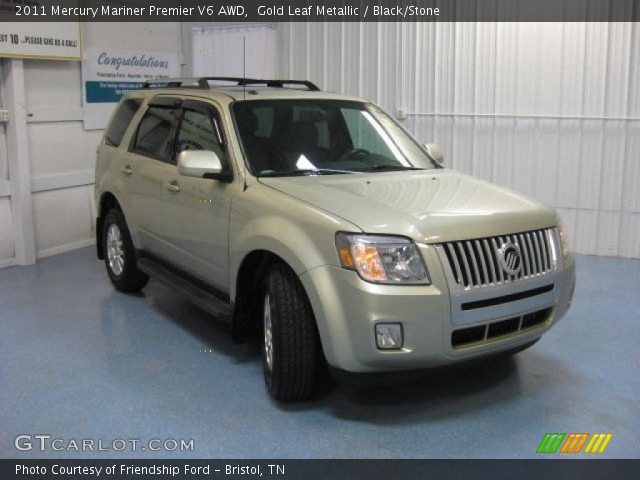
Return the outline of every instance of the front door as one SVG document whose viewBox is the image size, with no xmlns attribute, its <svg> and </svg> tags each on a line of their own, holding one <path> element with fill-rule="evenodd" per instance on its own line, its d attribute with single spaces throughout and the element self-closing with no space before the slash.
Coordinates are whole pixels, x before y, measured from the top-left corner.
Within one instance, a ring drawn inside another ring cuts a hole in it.
<svg viewBox="0 0 640 480">
<path fill-rule="evenodd" d="M 207 150 L 214 151 L 220 159 L 224 169 L 232 170 L 223 128 L 217 108 L 211 103 L 188 100 L 183 102 L 181 119 L 176 140 L 174 161 L 165 174 L 162 192 L 162 206 L 164 214 L 163 241 L 170 250 L 169 258 L 175 266 L 224 292 L 228 292 L 228 232 L 233 183 L 226 183 L 211 179 L 180 176 L 176 164 L 179 153 L 184 150 Z"/>
</svg>

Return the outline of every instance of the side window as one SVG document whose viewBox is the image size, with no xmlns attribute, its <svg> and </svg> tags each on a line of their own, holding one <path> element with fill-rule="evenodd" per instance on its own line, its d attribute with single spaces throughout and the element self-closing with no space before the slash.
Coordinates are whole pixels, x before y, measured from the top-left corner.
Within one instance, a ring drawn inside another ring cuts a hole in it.
<svg viewBox="0 0 640 480">
<path fill-rule="evenodd" d="M 149 107 L 139 125 L 134 144 L 133 151 L 136 153 L 154 158 L 164 162 L 173 163 L 173 143 L 178 121 L 178 109 L 158 107 Z"/>
<path fill-rule="evenodd" d="M 226 155 L 226 151 L 221 130 L 218 123 L 211 114 L 203 111 L 185 109 L 176 143 L 176 156 L 181 152 L 185 150 L 207 150 L 215 152 L 220 159 L 224 168 L 228 169 L 228 163 Z"/>
<path fill-rule="evenodd" d="M 142 99 L 129 99 L 122 102 L 119 106 L 105 134 L 105 143 L 115 147 L 119 146 L 132 119 L 139 109 L 142 103 Z"/>
</svg>

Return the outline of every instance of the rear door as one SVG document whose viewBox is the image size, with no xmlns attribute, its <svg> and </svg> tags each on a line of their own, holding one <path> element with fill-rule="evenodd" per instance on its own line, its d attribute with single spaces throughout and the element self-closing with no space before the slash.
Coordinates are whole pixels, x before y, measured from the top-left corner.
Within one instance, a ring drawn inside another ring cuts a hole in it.
<svg viewBox="0 0 640 480">
<path fill-rule="evenodd" d="M 207 150 L 214 151 L 222 162 L 223 170 L 232 171 L 229 151 L 219 110 L 214 104 L 203 101 L 185 100 L 182 105 L 182 115 L 176 140 L 175 157 L 169 168 L 164 170 L 164 180 L 162 192 L 164 219 L 162 241 L 167 247 L 171 263 L 187 273 L 192 275 L 223 292 L 228 292 L 228 235 L 230 208 L 234 184 L 211 179 L 179 176 L 176 160 L 182 150 Z"/>
<path fill-rule="evenodd" d="M 180 99 L 174 97 L 158 96 L 151 100 L 137 128 L 129 150 L 125 155 L 121 172 L 127 179 L 127 191 L 129 196 L 130 214 L 137 230 L 140 247 L 153 253 L 161 254 L 164 250 L 160 237 L 163 220 L 161 201 L 161 193 L 166 171 L 171 168 L 170 163 L 174 157 L 175 140 L 180 112 Z"/>
</svg>

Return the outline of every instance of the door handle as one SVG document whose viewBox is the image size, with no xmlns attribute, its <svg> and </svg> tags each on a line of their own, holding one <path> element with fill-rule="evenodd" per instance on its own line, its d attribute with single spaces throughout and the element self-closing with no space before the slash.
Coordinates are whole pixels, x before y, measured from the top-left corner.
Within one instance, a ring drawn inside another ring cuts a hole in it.
<svg viewBox="0 0 640 480">
<path fill-rule="evenodd" d="M 125 175 L 129 176 L 130 175 L 134 172 L 133 171 L 130 166 L 131 165 L 127 165 L 121 168 L 121 172 Z"/>
<path fill-rule="evenodd" d="M 167 189 L 168 190 L 175 193 L 180 192 L 181 189 L 179 185 L 176 180 L 173 180 L 173 181 L 166 183 L 165 186 Z"/>
</svg>

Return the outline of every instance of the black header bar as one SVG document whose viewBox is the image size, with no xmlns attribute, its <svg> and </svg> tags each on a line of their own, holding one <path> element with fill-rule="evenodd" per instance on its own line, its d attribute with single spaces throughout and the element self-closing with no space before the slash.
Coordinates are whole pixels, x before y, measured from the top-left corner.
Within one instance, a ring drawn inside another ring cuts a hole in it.
<svg viewBox="0 0 640 480">
<path fill-rule="evenodd" d="M 232 479 L 324 480 L 395 479 L 409 480 L 420 479 L 438 480 L 465 479 L 499 480 L 506 479 L 530 480 L 551 479 L 555 480 L 572 479 L 588 480 L 595 479 L 635 480 L 640 469 L 640 460 L 575 459 L 505 460 L 242 460 L 130 460 L 124 459 L 96 460 L 10 460 L 0 460 L 0 479 L 5 480 L 61 480 L 94 479 L 135 480 Z"/>
<path fill-rule="evenodd" d="M 358 22 L 544 22 L 571 21 L 604 22 L 640 21 L 640 0 L 396 0 L 376 0 L 372 1 L 348 0 L 130 0 L 123 2 L 105 2 L 97 0 L 0 0 L 0 21 L 11 22 L 19 21 L 38 22 L 56 21 L 111 22 L 232 22 L 331 22 L 335 21 Z"/>
</svg>

